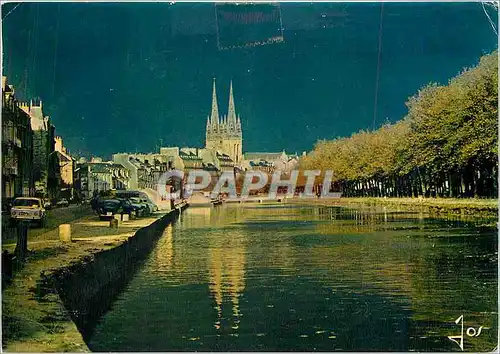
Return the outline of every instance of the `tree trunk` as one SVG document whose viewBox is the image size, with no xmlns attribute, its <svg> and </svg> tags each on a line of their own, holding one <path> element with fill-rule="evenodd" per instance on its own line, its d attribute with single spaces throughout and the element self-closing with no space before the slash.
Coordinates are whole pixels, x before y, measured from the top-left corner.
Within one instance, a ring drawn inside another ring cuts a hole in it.
<svg viewBox="0 0 500 354">
<path fill-rule="evenodd" d="M 430 186 L 428 182 L 430 179 L 428 175 L 427 170 L 425 170 L 422 177 L 423 183 L 423 196 L 425 197 L 429 197 L 430 195 Z"/>
<path fill-rule="evenodd" d="M 497 166 L 495 165 L 493 165 L 492 170 L 492 176 L 493 190 L 489 192 L 490 197 L 494 197 L 497 196 L 498 187 L 498 183 Z"/>
<path fill-rule="evenodd" d="M 379 197 L 380 195 L 379 196 L 378 184 L 378 180 L 374 178 L 373 180 L 372 178 L 372 182 L 374 191 L 374 195 L 375 197 Z"/>
<path fill-rule="evenodd" d="M 448 197 L 451 198 L 453 197 L 453 186 L 452 173 L 448 172 L 447 174 L 448 186 Z"/>
<path fill-rule="evenodd" d="M 417 171 L 420 183 L 420 187 L 421 189 L 419 191 L 419 195 L 425 196 L 425 185 L 424 180 L 423 178 L 419 167 L 417 167 Z"/>
<path fill-rule="evenodd" d="M 411 183 L 412 193 L 412 197 L 415 197 L 415 199 L 418 195 L 418 178 L 414 176 L 412 179 L 412 185 Z"/>
<path fill-rule="evenodd" d="M 473 166 L 473 182 L 474 198 L 478 198 L 479 196 L 478 192 L 479 190 L 479 172 L 476 166 L 474 164 Z"/>
<path fill-rule="evenodd" d="M 460 171 L 460 197 L 462 197 L 462 198 L 466 196 L 466 185 L 464 177 L 464 170 Z"/>
</svg>

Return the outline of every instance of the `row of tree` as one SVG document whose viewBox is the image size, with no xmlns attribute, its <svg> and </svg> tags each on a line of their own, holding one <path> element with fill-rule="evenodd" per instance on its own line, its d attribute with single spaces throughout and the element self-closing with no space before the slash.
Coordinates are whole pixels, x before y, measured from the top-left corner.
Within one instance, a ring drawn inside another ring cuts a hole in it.
<svg viewBox="0 0 500 354">
<path fill-rule="evenodd" d="M 341 190 L 344 196 L 370 196 L 413 197 L 417 196 L 464 197 L 497 197 L 498 160 L 498 51 L 483 57 L 476 67 L 466 70 L 445 85 L 428 84 L 407 102 L 408 115 L 395 124 L 386 124 L 374 131 L 361 131 L 349 137 L 336 139 L 332 141 L 319 141 L 313 150 L 302 162 L 302 169 L 333 170 L 335 183 Z"/>
</svg>

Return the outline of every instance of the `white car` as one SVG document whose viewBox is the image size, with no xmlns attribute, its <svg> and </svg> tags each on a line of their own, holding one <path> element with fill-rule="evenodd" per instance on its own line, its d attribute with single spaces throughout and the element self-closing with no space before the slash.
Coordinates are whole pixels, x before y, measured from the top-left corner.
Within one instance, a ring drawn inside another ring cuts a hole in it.
<svg viewBox="0 0 500 354">
<path fill-rule="evenodd" d="M 10 213 L 11 218 L 15 221 L 29 221 L 36 222 L 39 226 L 43 226 L 46 220 L 46 213 L 43 202 L 40 198 L 28 197 L 19 197 L 14 200 L 12 206 Z"/>
<path fill-rule="evenodd" d="M 63 198 L 57 202 L 56 205 L 59 207 L 65 207 L 69 206 L 69 201 L 68 203 L 67 199 Z"/>
</svg>

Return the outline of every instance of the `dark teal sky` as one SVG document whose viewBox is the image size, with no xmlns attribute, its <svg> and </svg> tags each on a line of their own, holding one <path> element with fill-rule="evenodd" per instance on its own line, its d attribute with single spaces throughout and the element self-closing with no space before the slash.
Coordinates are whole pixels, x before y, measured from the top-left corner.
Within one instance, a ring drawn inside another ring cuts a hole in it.
<svg viewBox="0 0 500 354">
<path fill-rule="evenodd" d="M 214 4 L 129 3 L 125 4 L 23 3 L 7 16 L 3 24 L 3 71 L 22 98 L 39 97 L 71 152 L 108 156 L 113 152 L 152 151 L 163 139 L 163 145 L 203 146 L 206 117 L 210 113 L 212 77 L 217 79 L 220 110 L 225 113 L 227 108 L 229 78 L 233 79 L 237 113 L 241 113 L 245 151 L 309 151 L 317 140 L 349 135 L 360 129 L 368 129 L 372 126 L 377 65 L 380 3 L 314 4 L 287 3 L 281 5 L 285 43 L 243 49 L 217 50 Z M 401 119 L 406 113 L 405 100 L 429 81 L 444 83 L 465 67 L 475 65 L 480 56 L 497 48 L 497 39 L 479 3 L 385 3 L 384 8 L 378 106 L 376 124 Z M 16 4 L 8 4 L 1 9 L 4 17 Z"/>
</svg>

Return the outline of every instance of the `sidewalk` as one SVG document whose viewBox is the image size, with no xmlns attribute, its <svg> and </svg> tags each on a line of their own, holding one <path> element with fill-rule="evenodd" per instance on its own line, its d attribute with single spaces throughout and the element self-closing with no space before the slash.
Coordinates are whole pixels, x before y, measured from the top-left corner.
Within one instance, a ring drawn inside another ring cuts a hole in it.
<svg viewBox="0 0 500 354">
<path fill-rule="evenodd" d="M 150 224 L 167 212 L 162 211 L 151 214 L 151 216 L 137 219 L 133 219 L 126 222 L 120 222 L 118 228 L 109 228 L 109 220 L 99 220 L 98 216 L 92 214 L 78 218 L 70 222 L 66 222 L 71 225 L 71 232 L 73 241 L 88 241 L 97 242 L 100 240 L 114 240 L 125 239 L 131 236 L 139 229 Z M 65 222 L 60 222 L 57 226 L 51 229 L 30 229 L 28 237 L 28 249 L 33 250 L 39 249 L 49 245 L 63 245 L 59 240 L 59 225 Z M 2 248 L 10 251 L 14 250 L 16 243 L 16 239 L 12 239 L 2 243 Z M 72 242 L 70 245 L 75 246 Z"/>
<path fill-rule="evenodd" d="M 47 211 L 47 220 L 46 227 L 42 228 L 30 226 L 28 233 L 28 241 L 32 241 L 46 238 L 46 234 L 56 230 L 60 224 L 72 222 L 83 218 L 92 216 L 93 212 L 89 205 L 71 205 L 67 207 L 53 209 Z M 14 243 L 16 242 L 16 235 L 15 228 L 10 228 L 7 226 L 9 217 L 2 217 L 2 245 Z"/>
</svg>

